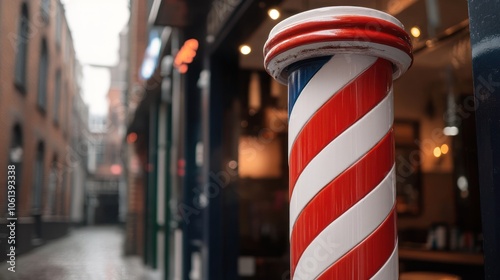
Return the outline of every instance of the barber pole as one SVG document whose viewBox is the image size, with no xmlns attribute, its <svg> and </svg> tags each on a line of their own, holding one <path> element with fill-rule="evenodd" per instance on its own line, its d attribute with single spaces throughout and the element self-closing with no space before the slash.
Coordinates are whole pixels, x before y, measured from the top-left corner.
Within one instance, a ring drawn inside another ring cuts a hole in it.
<svg viewBox="0 0 500 280">
<path fill-rule="evenodd" d="M 376 10 L 358 7 L 328 7 L 300 13 L 281 22 L 272 30 L 264 47 L 264 64 L 269 74 L 289 88 L 289 143 L 288 147 L 290 183 L 290 214 L 291 278 L 296 280 L 317 279 L 398 279 L 398 264 L 395 201 L 395 172 L 393 122 L 393 100 L 392 81 L 402 75 L 412 64 L 411 41 L 402 24 L 392 16 Z"/>
</svg>

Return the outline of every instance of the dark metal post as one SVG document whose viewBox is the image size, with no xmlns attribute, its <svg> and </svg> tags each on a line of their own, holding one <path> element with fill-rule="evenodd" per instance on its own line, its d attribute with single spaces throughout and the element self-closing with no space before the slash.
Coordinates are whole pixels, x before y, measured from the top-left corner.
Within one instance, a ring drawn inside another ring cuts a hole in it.
<svg viewBox="0 0 500 280">
<path fill-rule="evenodd" d="M 478 153 L 478 162 L 482 221 L 483 227 L 485 267 L 485 279 L 500 279 L 500 152 L 500 22 L 498 18 L 500 13 L 500 4 L 496 1 L 480 1 L 468 0 L 469 8 L 471 42 L 472 50 L 474 85 L 475 105 L 477 109 L 476 114 L 476 126 Z"/>
</svg>

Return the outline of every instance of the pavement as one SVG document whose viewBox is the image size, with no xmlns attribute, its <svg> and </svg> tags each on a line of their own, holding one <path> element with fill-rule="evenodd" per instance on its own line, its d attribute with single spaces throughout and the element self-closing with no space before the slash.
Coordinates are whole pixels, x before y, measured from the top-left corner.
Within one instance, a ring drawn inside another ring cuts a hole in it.
<svg viewBox="0 0 500 280">
<path fill-rule="evenodd" d="M 9 264 L 5 263 L 0 264 L 0 280 L 143 280 L 148 278 L 140 258 L 136 256 L 126 258 L 123 254 L 124 231 L 118 227 L 110 226 L 100 226 L 75 229 L 67 236 L 50 242 L 16 258 L 15 272 L 8 271 Z"/>
</svg>

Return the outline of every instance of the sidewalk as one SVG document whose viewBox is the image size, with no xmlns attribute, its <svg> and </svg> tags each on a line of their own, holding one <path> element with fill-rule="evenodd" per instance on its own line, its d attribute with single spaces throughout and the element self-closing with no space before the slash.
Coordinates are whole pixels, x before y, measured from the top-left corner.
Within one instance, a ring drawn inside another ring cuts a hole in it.
<svg viewBox="0 0 500 280">
<path fill-rule="evenodd" d="M 17 258 L 14 273 L 7 270 L 8 266 L 5 262 L 0 265 L 0 280 L 6 280 L 143 280 L 144 270 L 139 257 L 123 257 L 123 250 L 124 234 L 120 228 L 111 226 L 101 226 L 77 229 L 71 232 L 68 236 L 49 243 Z"/>
</svg>

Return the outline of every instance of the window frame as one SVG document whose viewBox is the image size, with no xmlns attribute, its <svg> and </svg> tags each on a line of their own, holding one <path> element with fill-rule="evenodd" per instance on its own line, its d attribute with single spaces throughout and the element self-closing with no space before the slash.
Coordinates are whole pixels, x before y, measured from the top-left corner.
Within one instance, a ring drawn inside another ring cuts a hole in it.
<svg viewBox="0 0 500 280">
<path fill-rule="evenodd" d="M 62 88 L 62 72 L 59 68 L 56 72 L 55 79 L 55 83 L 54 87 L 55 87 L 54 91 L 53 108 L 53 121 L 55 125 L 59 125 L 60 115 L 61 100 Z"/>
<path fill-rule="evenodd" d="M 14 73 L 14 83 L 17 89 L 22 93 L 26 93 L 27 77 L 27 62 L 29 41 L 30 37 L 29 16 L 29 9 L 27 3 L 22 3 L 21 8 L 20 15 L 18 23 L 18 30 L 14 41 L 16 45 L 16 57 Z"/>
<path fill-rule="evenodd" d="M 38 75 L 37 96 L 37 107 L 46 113 L 47 107 L 47 99 L 48 87 L 49 69 L 50 71 L 49 62 L 49 52 L 47 43 L 45 39 L 42 39 L 40 54 L 39 63 Z"/>
<path fill-rule="evenodd" d="M 51 0 L 41 0 L 40 3 L 40 11 L 41 17 L 46 24 L 48 24 L 49 23 L 51 7 Z"/>
</svg>

